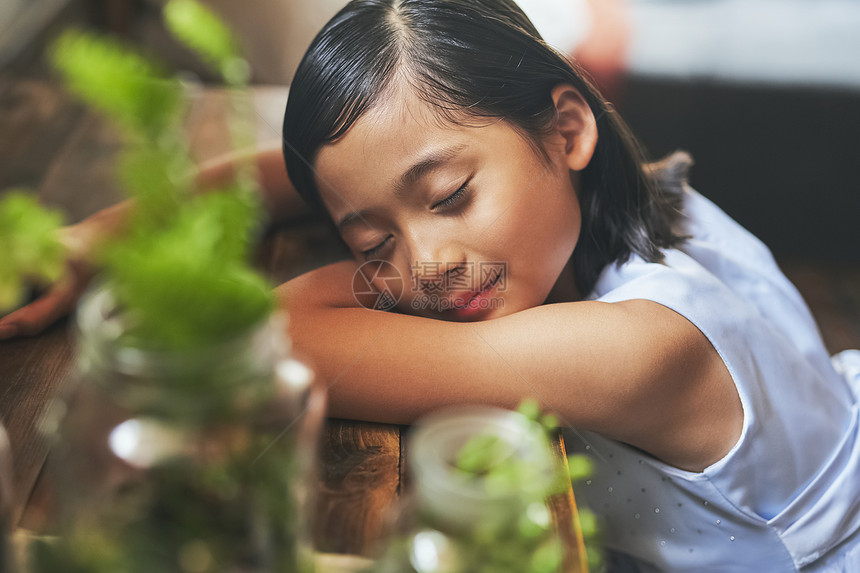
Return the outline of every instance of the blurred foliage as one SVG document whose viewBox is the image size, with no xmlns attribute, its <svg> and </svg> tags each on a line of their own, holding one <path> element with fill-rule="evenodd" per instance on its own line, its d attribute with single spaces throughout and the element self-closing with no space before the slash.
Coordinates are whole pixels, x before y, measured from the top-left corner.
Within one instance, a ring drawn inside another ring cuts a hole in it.
<svg viewBox="0 0 860 573">
<path fill-rule="evenodd" d="M 308 573 L 313 569 L 295 543 L 288 542 L 297 536 L 295 496 L 288 495 L 300 469 L 294 444 L 280 436 L 280 429 L 248 431 L 250 424 L 229 429 L 235 432 L 243 431 L 238 445 L 232 444 L 229 452 L 217 450 L 211 436 L 195 435 L 190 448 L 209 451 L 209 455 L 170 458 L 148 469 L 144 479 L 130 480 L 108 500 L 94 500 L 103 504 L 85 507 L 75 526 L 59 537 L 37 539 L 30 545 L 32 570 L 40 572 L 96 573 L 215 572 L 223 571 Z"/>
<path fill-rule="evenodd" d="M 545 459 L 554 459 L 548 437 L 556 428 L 555 417 L 541 415 L 538 403 L 530 400 L 523 403 L 516 418 L 523 441 L 517 444 L 497 434 L 493 428 L 474 434 L 459 449 L 451 464 L 456 472 L 448 487 L 466 486 L 481 514 L 470 522 L 457 524 L 441 523 L 425 509 L 419 508 L 419 523 L 411 534 L 397 540 L 383 559 L 370 569 L 376 573 L 412 572 L 433 573 L 556 573 L 561 570 L 565 552 L 561 537 L 556 530 L 547 502 L 549 497 L 564 491 L 570 485 L 560 463 L 553 464 L 556 470 L 555 476 L 547 476 L 547 464 L 539 461 L 543 456 L 523 448 L 539 447 L 545 449 Z"/>
<path fill-rule="evenodd" d="M 167 73 L 165 67 L 113 40 L 78 31 L 66 31 L 51 48 L 51 61 L 71 91 L 124 129 L 125 143 L 118 167 L 120 183 L 136 204 L 124 234 L 103 247 L 97 258 L 104 269 L 102 279 L 108 283 L 127 321 L 128 333 L 140 347 L 179 349 L 207 345 L 241 331 L 262 320 L 275 307 L 269 285 L 248 264 L 250 247 L 261 223 L 261 208 L 254 175 L 247 164 L 233 185 L 201 195 L 196 193 L 191 160 L 182 125 L 187 103 L 181 82 Z M 237 44 L 226 26 L 204 6 L 192 0 L 170 0 L 163 11 L 168 29 L 219 71 L 232 86 L 242 88 L 247 80 L 247 65 L 238 54 Z M 252 131 L 252 117 L 240 117 L 233 123 L 246 132 Z M 246 139 L 234 131 L 234 145 Z"/>
<path fill-rule="evenodd" d="M 165 68 L 112 39 L 78 31 L 70 30 L 62 34 L 51 47 L 51 63 L 61 74 L 68 89 L 87 103 L 133 134 L 146 136 L 154 141 L 167 130 L 173 129 L 181 109 L 182 88 L 179 82 L 170 77 Z"/>
<path fill-rule="evenodd" d="M 34 196 L 24 191 L 9 190 L 0 199 L 0 251 L 3 255 L 0 259 L 0 314 L 12 309 L 24 302 L 30 284 L 45 284 L 55 281 L 61 276 L 64 266 L 64 250 L 58 240 L 58 232 L 62 224 L 62 214 L 43 208 Z"/>
<path fill-rule="evenodd" d="M 247 83 L 249 76 L 249 67 L 240 54 L 237 43 L 229 30 L 220 19 L 198 2 L 191 0 L 172 0 L 164 9 L 165 23 L 172 34 L 186 45 L 196 51 L 209 65 L 218 70 L 227 82 L 233 85 L 241 85 Z"/>
<path fill-rule="evenodd" d="M 543 491 L 535 491 L 534 484 L 545 482 L 545 468 L 537 467 L 529 460 L 518 456 L 509 443 L 492 434 L 478 434 L 465 443 L 459 450 L 455 464 L 458 469 L 472 479 L 479 479 L 489 495 L 502 495 L 516 492 L 522 496 L 527 510 L 514 522 L 482 524 L 474 533 L 474 539 L 459 540 L 470 548 L 462 552 L 473 556 L 461 571 L 520 571 L 526 573 L 553 573 L 560 570 L 564 554 L 564 547 L 554 528 L 546 502 L 550 496 L 563 492 L 568 485 L 567 477 L 559 466 L 555 477 Z M 516 411 L 523 416 L 524 432 L 537 432 L 542 434 L 545 449 L 550 450 L 550 438 L 557 425 L 556 417 L 542 415 L 537 401 L 529 399 L 522 402 Z"/>
<path fill-rule="evenodd" d="M 112 344 L 107 350 L 98 347 L 79 359 L 82 377 L 125 416 L 132 414 L 185 433 L 182 451 L 148 466 L 117 471 L 115 450 L 106 451 L 108 444 L 98 422 L 76 429 L 73 408 L 57 408 L 66 414 L 51 456 L 67 463 L 59 490 L 66 495 L 61 536 L 36 542 L 31 553 L 36 571 L 123 572 L 305 571 L 299 562 L 297 493 L 290 491 L 302 472 L 297 445 L 288 431 L 290 420 L 267 410 L 276 399 L 273 355 L 255 356 L 253 349 L 276 341 L 256 338 L 275 306 L 270 286 L 247 262 L 262 215 L 253 166 L 241 163 L 236 183 L 200 194 L 182 123 L 188 103 L 182 83 L 154 62 L 115 41 L 79 31 L 67 31 L 51 47 L 51 62 L 71 91 L 123 129 L 124 145 L 117 168 L 120 184 L 134 203 L 121 235 L 105 243 L 95 255 L 114 306 L 103 324 Z M 236 91 L 244 91 L 247 65 L 239 56 L 229 30 L 203 6 L 189 0 L 169 0 L 164 12 L 170 30 L 221 72 Z M 234 148 L 253 132 L 253 119 L 239 111 L 233 124 Z M 48 226 L 29 211 L 25 217 L 29 234 Z M 103 491 L 87 477 L 94 467 L 111 483 Z M 118 414 L 108 408 L 98 408 L 110 420 Z"/>
<path fill-rule="evenodd" d="M 508 444 L 491 434 L 476 436 L 467 442 L 458 453 L 456 464 L 459 469 L 469 475 L 481 477 L 489 494 L 523 490 L 541 478 L 531 465 L 513 455 Z M 599 519 L 589 508 L 579 505 L 577 509 L 580 527 L 584 539 L 589 572 L 600 573 L 606 569 L 601 546 Z M 546 497 L 563 491 L 571 484 L 575 486 L 593 476 L 595 470 L 593 461 L 587 455 L 568 455 L 568 475 L 561 472 L 551 487 L 545 493 Z M 528 398 L 520 404 L 517 411 L 532 423 L 541 427 L 547 436 L 547 447 L 558 426 L 557 417 L 551 414 L 542 414 L 538 401 Z M 556 571 L 561 561 L 551 560 L 545 556 L 528 565 L 519 564 L 517 570 L 533 572 Z M 523 536 L 536 527 L 527 520 L 520 522 L 519 535 Z"/>
<path fill-rule="evenodd" d="M 531 484 L 542 480 L 541 468 L 537 468 L 514 455 L 508 443 L 493 434 L 479 434 L 464 444 L 459 451 L 455 465 L 465 475 L 481 478 L 481 482 L 490 494 L 517 491 Z M 546 447 L 549 448 L 549 437 L 557 426 L 557 419 L 551 415 L 541 415 L 539 404 L 534 400 L 524 400 L 516 410 L 530 423 L 543 430 L 547 436 Z M 547 492 L 541 492 L 544 497 L 564 490 L 568 484 L 567 476 L 561 473 Z"/>
</svg>

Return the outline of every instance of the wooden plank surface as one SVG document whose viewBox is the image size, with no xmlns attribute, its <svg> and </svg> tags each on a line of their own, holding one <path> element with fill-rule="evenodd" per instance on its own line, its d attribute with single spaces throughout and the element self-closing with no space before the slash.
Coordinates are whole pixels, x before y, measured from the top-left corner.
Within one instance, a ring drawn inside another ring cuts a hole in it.
<svg viewBox="0 0 860 573">
<path fill-rule="evenodd" d="M 400 430 L 397 426 L 332 419 L 328 423 L 321 447 L 321 476 L 314 536 L 317 549 L 324 552 L 354 554 L 372 556 L 379 550 L 378 544 L 387 518 L 400 493 Z"/>
<path fill-rule="evenodd" d="M 7 429 L 12 447 L 15 495 L 14 520 L 18 520 L 44 462 L 47 450 L 38 430 L 38 422 L 48 401 L 55 395 L 68 371 L 72 360 L 66 321 L 61 321 L 38 338 L 13 340 L 0 342 L 0 419 Z M 25 187 L 37 192 L 44 186 L 45 179 L 56 159 L 69 146 L 69 135 L 79 129 L 86 117 L 84 109 L 55 87 L 40 81 L 12 79 L 0 76 L 0 186 L 0 193 L 8 187 Z"/>
<path fill-rule="evenodd" d="M 10 186 L 38 189 L 56 154 L 66 145 L 69 135 L 80 122 L 85 114 L 83 107 L 72 101 L 59 90 L 42 81 L 13 79 L 7 76 L 0 76 L 0 192 Z"/>
<path fill-rule="evenodd" d="M 0 343 L 0 419 L 6 428 L 12 448 L 15 495 L 13 515 L 14 523 L 18 522 L 47 455 L 47 446 L 39 431 L 39 422 L 46 406 L 57 393 L 70 370 L 73 358 L 69 341 L 66 321 L 62 321 L 37 338 L 27 339 L 15 339 Z"/>
<path fill-rule="evenodd" d="M 583 534 L 580 524 L 579 517 L 572 484 L 568 483 L 567 489 L 563 492 L 555 495 L 549 500 L 554 522 L 560 537 L 566 549 L 563 568 L 566 573 L 584 573 L 588 571 L 587 557 Z M 553 452 L 563 467 L 566 474 L 569 473 L 565 445 L 561 433 L 557 432 L 552 441 Z"/>
</svg>

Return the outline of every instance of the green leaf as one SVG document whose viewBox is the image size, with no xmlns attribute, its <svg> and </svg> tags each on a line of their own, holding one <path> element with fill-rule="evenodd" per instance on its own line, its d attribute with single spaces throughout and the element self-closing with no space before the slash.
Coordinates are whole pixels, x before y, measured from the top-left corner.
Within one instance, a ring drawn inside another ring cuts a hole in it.
<svg viewBox="0 0 860 573">
<path fill-rule="evenodd" d="M 62 224 L 62 216 L 57 210 L 50 210 L 41 206 L 33 194 L 20 190 L 9 190 L 0 199 L 0 250 L 3 254 L 0 261 L 0 311 L 13 308 L 22 302 L 25 295 L 27 282 L 45 284 L 56 280 L 61 276 L 64 266 L 64 249 L 58 239 L 58 232 Z"/>
<path fill-rule="evenodd" d="M 528 571 L 531 573 L 553 573 L 559 570 L 562 563 L 563 555 L 563 548 L 560 542 L 557 538 L 553 538 L 538 547 L 532 557 Z"/>
<path fill-rule="evenodd" d="M 162 229 L 149 229 L 113 246 L 107 253 L 108 267 L 106 274 L 116 293 L 118 301 L 134 326 L 133 335 L 142 340 L 168 347 L 187 348 L 216 341 L 249 327 L 260 320 L 273 309 L 273 296 L 267 283 L 246 265 L 244 259 L 247 255 L 249 227 L 255 220 L 252 213 L 238 196 L 216 193 L 197 198 L 180 209 L 169 227 Z"/>
<path fill-rule="evenodd" d="M 559 421 L 556 415 L 552 414 L 546 414 L 541 416 L 539 422 L 547 431 L 551 431 L 555 429 L 559 426 Z"/>
<path fill-rule="evenodd" d="M 25 295 L 25 286 L 19 275 L 15 274 L 5 267 L 0 267 L 0 313 L 4 313 L 8 310 L 14 309 L 24 301 Z"/>
<path fill-rule="evenodd" d="M 578 510 L 580 526 L 584 539 L 593 539 L 599 532 L 598 520 L 594 513 L 587 508 L 579 508 Z"/>
<path fill-rule="evenodd" d="M 248 264 L 251 242 L 260 225 L 261 209 L 253 177 L 244 173 L 239 183 L 219 191 L 196 196 L 193 189 L 192 163 L 180 119 L 183 108 L 181 83 L 152 60 L 113 40 L 72 30 L 61 35 L 51 48 L 51 60 L 70 90 L 126 129 L 128 137 L 118 167 L 120 184 L 137 203 L 123 235 L 102 248 L 100 259 L 104 266 L 104 279 L 110 286 L 128 327 L 127 337 L 144 347 L 175 350 L 198 347 L 228 338 L 262 321 L 275 308 L 270 286 Z M 171 0 L 165 9 L 165 18 L 173 33 L 228 75 L 245 65 L 231 34 L 215 14 L 193 0 Z M 11 298 L 19 289 L 11 282 L 1 295 Z M 30 252 L 38 242 L 29 237 L 20 252 Z M 28 260 L 48 260 L 30 256 Z"/>
<path fill-rule="evenodd" d="M 149 228 L 153 226 L 166 226 L 175 218 L 182 202 L 190 195 L 190 191 L 170 166 L 175 160 L 166 151 L 150 145 L 137 145 L 128 147 L 120 156 L 118 167 L 118 178 L 129 196 L 137 201 L 134 212 L 135 220 Z"/>
<path fill-rule="evenodd" d="M 522 401 L 517 409 L 518 412 L 530 420 L 535 421 L 537 420 L 540 414 L 540 407 L 538 402 L 533 399 L 527 399 Z"/>
<path fill-rule="evenodd" d="M 568 456 L 569 477 L 571 481 L 580 481 L 585 479 L 592 475 L 594 468 L 593 462 L 588 456 L 581 454 L 576 454 Z"/>
<path fill-rule="evenodd" d="M 473 437 L 464 444 L 458 452 L 456 463 L 458 469 L 468 474 L 481 475 L 486 473 L 497 466 L 501 460 L 510 455 L 509 449 L 506 444 L 497 436 L 489 434 L 480 434 Z"/>
<path fill-rule="evenodd" d="M 181 106 L 181 91 L 179 82 L 166 74 L 162 68 L 149 60 L 113 40 L 74 30 L 70 30 L 63 33 L 52 45 L 50 51 L 52 65 L 60 72 L 68 89 L 133 133 L 155 139 L 178 117 Z"/>
<path fill-rule="evenodd" d="M 163 14 L 167 27 L 174 36 L 198 54 L 221 73 L 230 84 L 246 83 L 248 75 L 247 65 L 241 58 L 237 43 L 227 26 L 208 8 L 195 0 L 170 0 L 165 7 Z"/>
</svg>

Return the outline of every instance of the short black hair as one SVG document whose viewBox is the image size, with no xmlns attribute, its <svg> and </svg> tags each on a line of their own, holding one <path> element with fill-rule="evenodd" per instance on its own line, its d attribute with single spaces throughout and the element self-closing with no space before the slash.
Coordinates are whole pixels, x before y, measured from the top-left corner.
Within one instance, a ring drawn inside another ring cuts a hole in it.
<svg viewBox="0 0 860 573">
<path fill-rule="evenodd" d="M 484 118 L 501 118 L 525 135 L 542 151 L 539 141 L 552 127 L 557 113 L 550 93 L 557 84 L 568 83 L 578 89 L 597 120 L 598 140 L 593 157 L 581 175 L 579 198 L 582 219 L 580 236 L 572 258 L 577 288 L 585 295 L 591 291 L 601 271 L 612 262 L 624 262 L 634 253 L 651 262 L 663 261 L 661 249 L 675 246 L 684 240 L 671 229 L 678 216 L 681 195 L 663 187 L 646 167 L 640 147 L 615 109 L 599 93 L 582 69 L 547 45 L 514 0 L 352 0 L 318 33 L 299 66 L 290 89 L 283 126 L 285 159 L 288 175 L 299 193 L 312 207 L 322 208 L 312 166 L 321 147 L 342 137 L 366 111 L 382 100 L 397 78 L 407 80 L 417 96 L 438 110 L 441 118 L 453 122 Z"/>
</svg>

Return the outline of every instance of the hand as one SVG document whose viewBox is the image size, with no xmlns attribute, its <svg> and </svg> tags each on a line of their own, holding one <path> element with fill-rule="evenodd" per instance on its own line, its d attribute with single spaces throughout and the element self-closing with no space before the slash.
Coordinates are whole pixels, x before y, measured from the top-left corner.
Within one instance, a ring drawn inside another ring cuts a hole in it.
<svg viewBox="0 0 860 573">
<path fill-rule="evenodd" d="M 124 217 L 124 208 L 120 205 L 102 211 L 78 224 L 63 228 L 60 233 L 60 241 L 66 249 L 67 255 L 66 267 L 63 275 L 33 302 L 0 318 L 0 340 L 21 336 L 30 336 L 38 334 L 73 308 L 84 291 L 94 273 L 92 262 L 92 255 L 98 245 L 108 236 L 113 235 Z"/>
<path fill-rule="evenodd" d="M 0 318 L 0 340 L 11 338 L 17 336 L 29 336 L 37 334 L 70 311 L 86 288 L 91 274 L 82 264 L 70 261 L 64 274 L 59 280 L 50 286 L 46 292 L 33 302 Z"/>
</svg>

